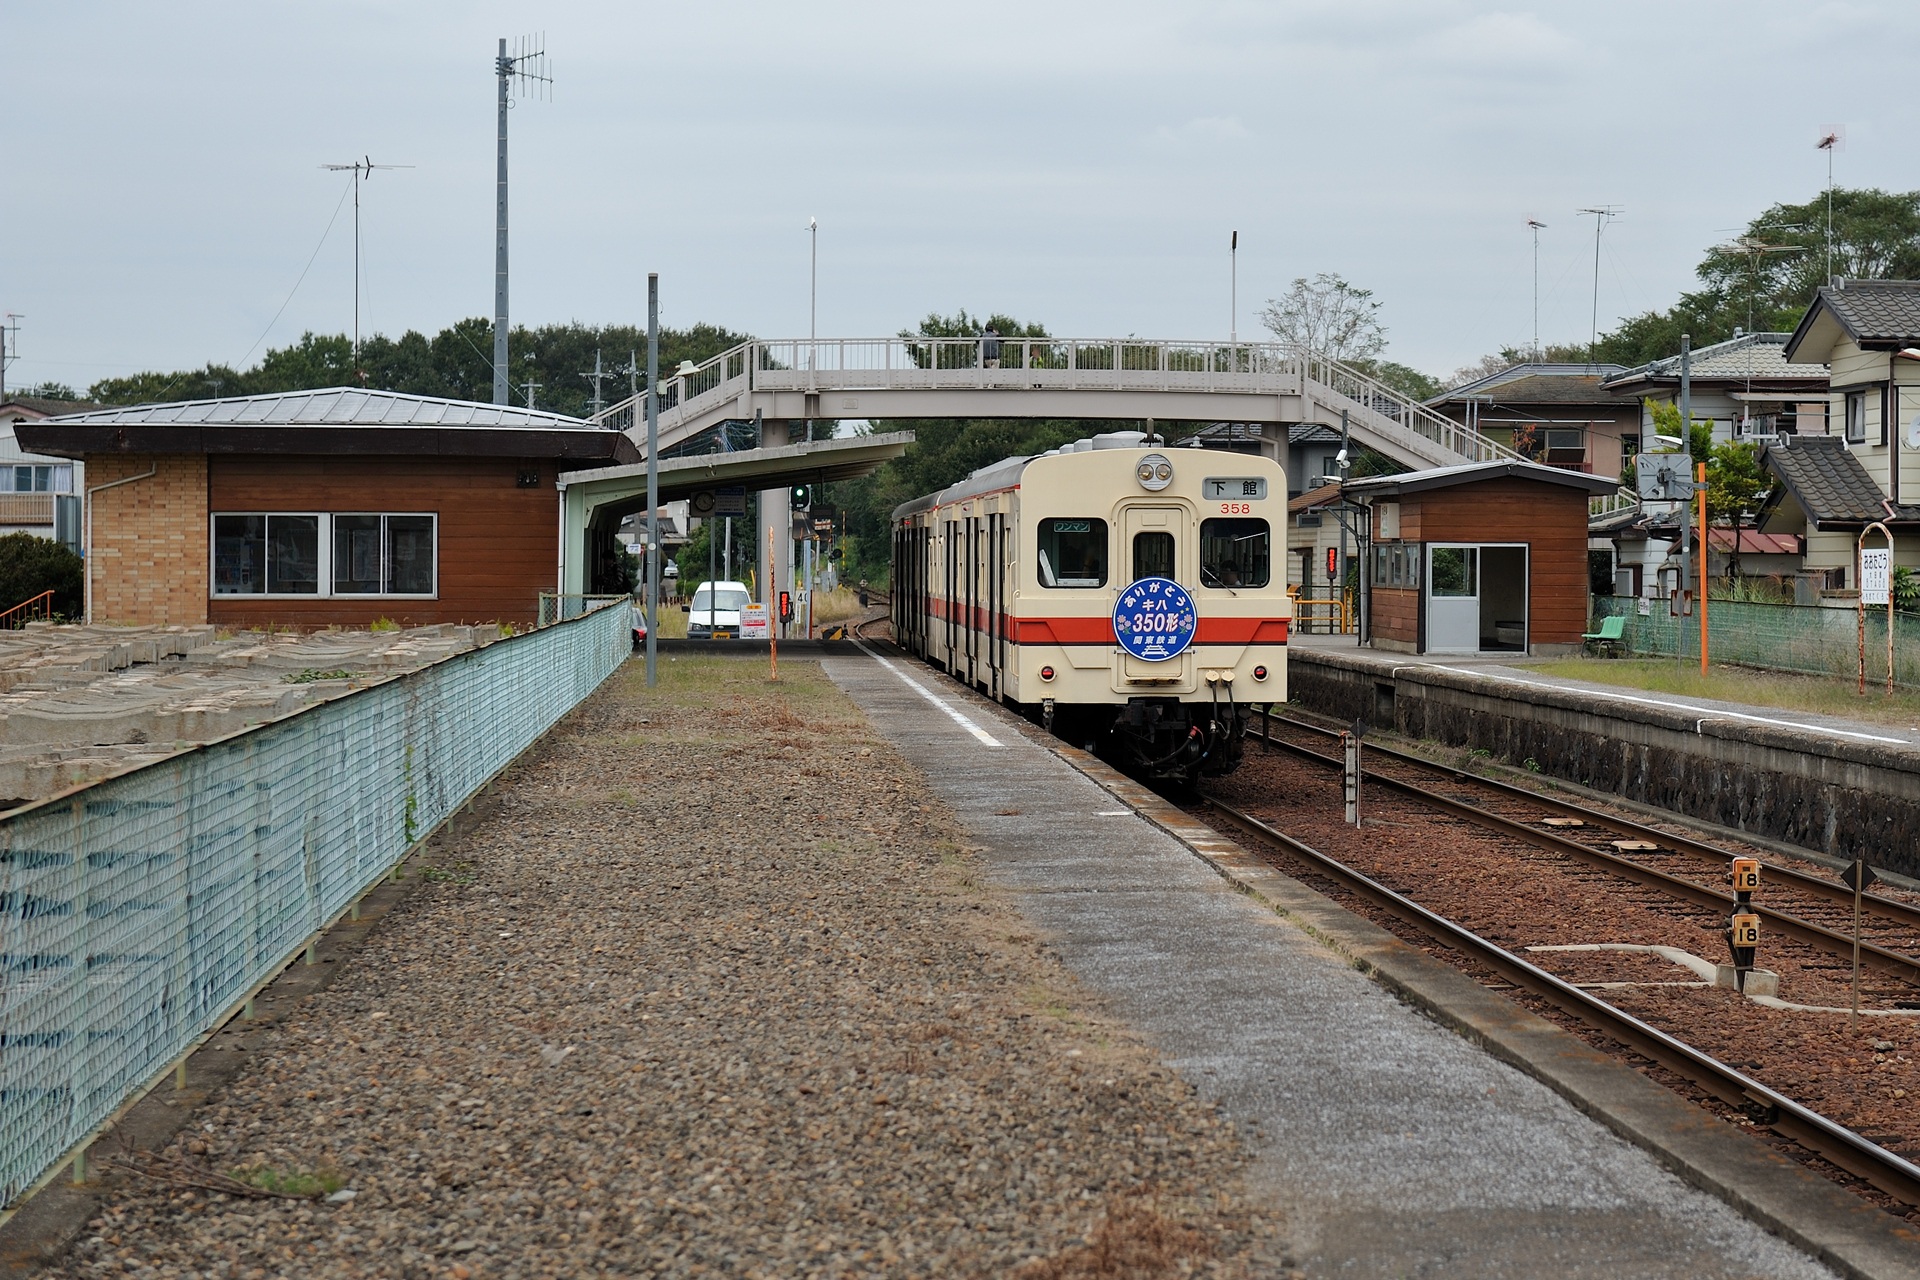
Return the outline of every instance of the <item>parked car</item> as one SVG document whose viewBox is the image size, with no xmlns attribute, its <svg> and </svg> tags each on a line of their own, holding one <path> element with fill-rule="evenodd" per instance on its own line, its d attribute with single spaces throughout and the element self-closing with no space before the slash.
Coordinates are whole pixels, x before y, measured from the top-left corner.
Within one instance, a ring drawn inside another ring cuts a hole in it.
<svg viewBox="0 0 1920 1280">
<path fill-rule="evenodd" d="M 683 609 L 688 615 L 688 639 L 734 639 L 740 636 L 742 612 L 751 601 L 750 592 L 744 583 L 734 581 L 710 582 L 700 583 Z"/>
<path fill-rule="evenodd" d="M 644 607 L 638 603 L 631 605 L 631 625 L 633 636 L 633 647 L 637 651 L 643 647 L 647 636 L 647 621 Z"/>
</svg>

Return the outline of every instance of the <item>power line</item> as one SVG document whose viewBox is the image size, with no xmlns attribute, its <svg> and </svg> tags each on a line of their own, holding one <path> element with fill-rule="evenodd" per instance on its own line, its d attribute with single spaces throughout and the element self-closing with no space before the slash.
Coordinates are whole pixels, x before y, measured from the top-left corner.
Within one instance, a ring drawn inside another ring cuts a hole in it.
<svg viewBox="0 0 1920 1280">
<path fill-rule="evenodd" d="M 343 187 L 340 199 L 319 241 L 296 282 L 268 325 L 238 363 L 238 367 L 244 368 L 248 359 L 266 338 L 285 310 L 303 282 L 327 240 L 352 187 Z M 173 383 L 166 389 L 171 391 Z"/>
</svg>

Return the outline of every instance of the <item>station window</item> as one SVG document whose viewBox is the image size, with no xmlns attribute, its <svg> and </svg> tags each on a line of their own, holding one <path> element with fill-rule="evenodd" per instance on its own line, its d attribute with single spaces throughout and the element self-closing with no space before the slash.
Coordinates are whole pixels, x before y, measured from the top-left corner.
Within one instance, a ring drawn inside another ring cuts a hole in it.
<svg viewBox="0 0 1920 1280">
<path fill-rule="evenodd" d="M 220 513 L 212 516 L 212 595 L 217 596 L 321 596 L 396 595 L 432 597 L 436 592 L 437 518 L 431 514 Z"/>
<path fill-rule="evenodd" d="M 1416 588 L 1418 584 L 1418 544 L 1400 543 L 1374 544 L 1373 551 L 1372 586 L 1384 588 Z"/>
<path fill-rule="evenodd" d="M 1171 533 L 1159 531 L 1143 531 L 1135 535 L 1133 546 L 1133 578 L 1162 577 L 1171 579 L 1175 577 L 1175 540 Z"/>
<path fill-rule="evenodd" d="M 1271 536 L 1268 522 L 1261 518 L 1218 518 L 1203 520 L 1200 529 L 1200 568 L 1202 585 L 1229 588 L 1264 588 L 1271 580 Z"/>
<path fill-rule="evenodd" d="M 1067 588 L 1103 587 L 1107 581 L 1108 528 L 1106 521 L 1096 518 L 1050 518 L 1039 521 L 1037 566 L 1041 584 L 1046 587 Z"/>
</svg>

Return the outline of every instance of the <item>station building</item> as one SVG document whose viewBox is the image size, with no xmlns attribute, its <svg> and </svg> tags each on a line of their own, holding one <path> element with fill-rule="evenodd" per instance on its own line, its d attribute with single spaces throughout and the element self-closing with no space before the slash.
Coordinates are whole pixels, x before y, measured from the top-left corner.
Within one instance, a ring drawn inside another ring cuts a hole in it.
<svg viewBox="0 0 1920 1280">
<path fill-rule="evenodd" d="M 540 592 L 554 590 L 561 556 L 555 489 L 562 471 L 633 462 L 639 454 L 620 431 L 566 416 L 521 408 L 356 389 L 338 388 L 180 403 L 106 408 L 14 424 L 21 447 L 38 455 L 84 462 L 87 621 L 97 623 L 361 628 L 383 619 L 407 626 L 457 622 L 535 623 Z"/>
<path fill-rule="evenodd" d="M 1557 467 L 1514 461 L 1494 461 L 1349 481 L 1341 488 L 1344 498 L 1365 502 L 1372 511 L 1367 570 L 1370 602 L 1370 643 L 1377 648 L 1424 654 L 1524 653 L 1536 655 L 1578 651 L 1589 617 L 1588 519 L 1590 497 L 1615 492 L 1617 480 Z"/>
</svg>

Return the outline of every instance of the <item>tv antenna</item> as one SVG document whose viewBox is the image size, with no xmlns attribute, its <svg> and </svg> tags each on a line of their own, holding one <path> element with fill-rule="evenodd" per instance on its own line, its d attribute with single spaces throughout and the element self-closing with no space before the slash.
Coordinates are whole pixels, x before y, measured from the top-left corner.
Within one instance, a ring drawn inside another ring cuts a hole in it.
<svg viewBox="0 0 1920 1280">
<path fill-rule="evenodd" d="M 9 311 L 0 316 L 0 402 L 5 398 L 5 374 L 7 367 L 18 359 L 18 343 L 19 321 L 24 318 L 23 314 Z"/>
<path fill-rule="evenodd" d="M 1751 397 L 1753 393 L 1755 312 L 1760 266 L 1767 256 L 1774 254 L 1792 254 L 1808 252 L 1807 246 L 1771 244 L 1754 235 L 1744 235 L 1733 242 L 1715 247 L 1722 254 L 1746 256 L 1748 263 L 1748 298 L 1746 334 L 1747 341 L 1746 398 L 1741 405 L 1741 435 L 1751 434 Z M 1784 230 L 1801 229 L 1797 223 L 1779 229 Z"/>
<path fill-rule="evenodd" d="M 511 55 L 507 38 L 500 38 L 496 66 L 498 115 L 497 136 L 496 253 L 493 403 L 509 404 L 508 359 L 508 113 L 515 97 L 551 100 L 552 77 L 543 34 L 517 38 Z"/>
<path fill-rule="evenodd" d="M 392 170 L 415 167 L 411 165 L 375 165 L 368 156 L 350 164 L 323 164 L 322 169 L 336 172 L 349 171 L 353 174 L 355 244 L 354 275 L 354 320 L 352 356 L 356 376 L 361 376 L 359 367 L 362 242 L 360 216 L 360 182 L 363 175 L 370 177 L 374 170 Z"/>
<path fill-rule="evenodd" d="M 1845 138 L 1844 125 L 1831 125 L 1824 128 L 1816 148 L 1827 152 L 1826 224 L 1825 234 L 1826 274 L 1829 287 L 1834 283 L 1833 262 L 1832 204 L 1834 180 L 1833 159 L 1835 152 L 1845 149 Z"/>
<path fill-rule="evenodd" d="M 1541 358 L 1541 351 L 1539 339 L 1539 231 L 1546 228 L 1548 224 L 1530 217 L 1526 223 L 1533 236 L 1533 334 L 1532 357 L 1537 363 Z"/>
<path fill-rule="evenodd" d="M 1624 211 L 1620 207 L 1604 204 L 1600 206 L 1584 208 L 1578 211 L 1582 215 L 1596 216 L 1595 250 L 1589 356 L 1589 365 L 1596 364 L 1597 338 L 1597 304 L 1600 262 L 1601 237 L 1604 226 L 1607 222 L 1618 217 Z"/>
</svg>

